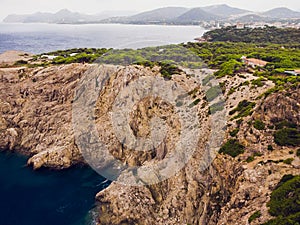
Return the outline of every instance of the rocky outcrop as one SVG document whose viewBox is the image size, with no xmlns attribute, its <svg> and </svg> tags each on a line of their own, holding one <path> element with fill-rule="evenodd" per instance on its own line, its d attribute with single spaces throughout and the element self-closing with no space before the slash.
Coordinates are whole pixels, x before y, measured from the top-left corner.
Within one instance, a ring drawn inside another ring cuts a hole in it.
<svg viewBox="0 0 300 225">
<path fill-rule="evenodd" d="M 32 54 L 20 51 L 7 51 L 1 54 L 0 55 L 0 66 L 5 66 L 5 67 L 9 66 L 13 66 L 15 63 L 19 61 L 20 62 L 25 63 L 30 60 L 32 59 Z"/>
<path fill-rule="evenodd" d="M 88 65 L 74 64 L 73 65 L 55 66 L 47 68 L 22 69 L 16 68 L 6 68 L 0 69 L 1 82 L 0 105 L 1 136 L 0 148 L 18 151 L 31 157 L 28 162 L 36 169 L 45 166 L 59 169 L 66 168 L 83 161 L 81 155 L 75 145 L 74 140 L 71 122 L 71 112 L 74 89 L 79 79 L 89 66 Z"/>
<path fill-rule="evenodd" d="M 261 211 L 262 216 L 250 224 L 259 224 L 266 221 L 270 218 L 266 204 L 273 189 L 284 174 L 300 174 L 299 158 L 289 153 L 296 148 L 277 146 L 274 142 L 271 127 L 260 131 L 253 128 L 251 121 L 260 119 L 268 126 L 275 121 L 288 120 L 299 125 L 299 88 L 292 88 L 280 93 L 275 93 L 264 99 L 256 98 L 273 85 L 267 81 L 265 87 L 254 89 L 241 83 L 256 77 L 226 77 L 225 94 L 233 87 L 239 86 L 234 94 L 228 95 L 226 109 L 231 109 L 244 99 L 255 101 L 256 105 L 253 115 L 244 118 L 239 126 L 235 120 L 227 122 L 230 130 L 238 126 L 240 130 L 236 137 L 246 146 L 245 153 L 236 158 L 218 154 L 210 166 L 206 167 L 205 149 L 213 127 L 213 115 L 209 115 L 209 108 L 202 85 L 190 74 L 183 73 L 172 77 L 197 103 L 191 106 L 196 108 L 201 132 L 194 154 L 185 166 L 173 176 L 159 183 L 149 184 L 144 180 L 144 186 L 130 186 L 114 181 L 108 188 L 97 194 L 96 198 L 99 215 L 98 224 L 248 224 L 248 218 L 256 211 Z M 94 65 L 80 64 L 69 64 L 44 68 L 0 68 L 0 149 L 18 151 L 29 156 L 28 164 L 35 168 L 48 167 L 59 169 L 66 168 L 79 163 L 86 163 L 75 137 L 72 122 L 72 106 L 74 99 L 75 89 L 86 72 L 94 68 Z M 174 113 L 174 107 L 158 97 L 145 98 L 132 108 L 129 118 L 129 126 L 137 137 L 150 136 L 149 120 L 155 117 L 162 119 L 169 128 L 168 134 L 159 145 L 149 151 L 135 152 L 125 146 L 119 140 L 114 131 L 111 114 L 115 100 L 122 89 L 141 77 L 160 77 L 159 68 L 145 68 L 138 66 L 114 67 L 108 69 L 111 73 L 95 104 L 93 119 L 101 141 L 106 145 L 110 154 L 127 166 L 138 166 L 151 164 L 166 158 L 174 149 L 179 138 L 181 129 L 180 119 Z M 255 152 L 261 153 L 249 164 L 245 160 Z M 278 162 L 291 157 L 296 158 L 291 165 Z M 267 151 L 268 144 L 274 146 L 274 151 Z"/>
</svg>

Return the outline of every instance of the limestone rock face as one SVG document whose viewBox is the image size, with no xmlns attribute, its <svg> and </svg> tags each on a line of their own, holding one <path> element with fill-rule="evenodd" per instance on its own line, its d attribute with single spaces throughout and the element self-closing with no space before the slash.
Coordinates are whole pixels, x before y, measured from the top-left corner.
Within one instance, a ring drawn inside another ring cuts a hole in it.
<svg viewBox="0 0 300 225">
<path fill-rule="evenodd" d="M 200 124 L 200 136 L 194 153 L 186 165 L 174 175 L 159 183 L 147 184 L 152 180 L 159 179 L 159 175 L 152 174 L 139 181 L 140 186 L 131 186 L 115 181 L 106 189 L 96 195 L 98 224 L 156 224 L 160 225 L 186 224 L 207 225 L 224 224 L 248 224 L 248 218 L 256 211 L 261 211 L 262 216 L 250 224 L 260 224 L 270 219 L 267 206 L 272 191 L 284 174 L 300 174 L 300 160 L 295 154 L 291 156 L 289 152 L 296 148 L 276 146 L 272 134 L 273 130 L 267 127 L 275 121 L 287 120 L 300 125 L 299 100 L 300 95 L 299 88 L 292 88 L 282 93 L 275 93 L 263 100 L 256 98 L 273 85 L 266 81 L 266 86 L 257 90 L 239 85 L 245 82 L 245 78 L 227 77 L 225 96 L 233 86 L 238 86 L 235 93 L 227 97 L 226 108 L 231 109 L 244 99 L 257 102 L 253 114 L 244 118 L 240 125 L 237 139 L 246 146 L 245 153 L 236 158 L 213 152 L 207 156 L 205 150 L 213 128 L 214 116 L 209 114 L 209 109 L 202 86 L 195 80 L 195 76 L 183 73 L 172 77 L 192 98 L 197 104 L 191 106 L 197 110 L 197 119 Z M 29 156 L 28 164 L 37 169 L 43 167 L 62 169 L 80 163 L 86 163 L 74 133 L 72 122 L 72 106 L 74 99 L 75 89 L 86 72 L 94 66 L 81 63 L 41 68 L 0 68 L 0 150 L 14 150 Z M 158 97 L 147 97 L 132 107 L 129 117 L 129 127 L 137 137 L 146 137 L 151 135 L 149 121 L 156 117 L 161 118 L 169 128 L 166 136 L 161 143 L 150 150 L 137 152 L 127 147 L 117 138 L 113 125 L 112 112 L 116 98 L 124 88 L 141 77 L 160 77 L 159 68 L 144 68 L 139 66 L 111 67 L 111 74 L 95 103 L 95 111 L 92 118 L 101 141 L 107 148 L 110 155 L 122 162 L 124 166 L 138 166 L 154 164 L 168 157 L 175 149 L 182 130 L 180 119 L 174 112 L 174 106 Z M 251 122 L 257 119 L 263 121 L 267 128 L 263 130 L 254 129 Z M 288 165 L 278 161 L 291 157 L 295 158 L 292 164 Z M 246 159 L 254 153 L 261 153 L 251 162 L 247 164 Z M 237 126 L 236 122 L 228 120 L 229 130 Z M 221 128 L 213 134 L 217 135 L 227 128 Z M 275 148 L 272 152 L 267 150 L 269 144 Z M 251 75 L 248 79 L 255 79 Z M 178 157 L 180 161 L 185 157 Z M 214 160 L 210 163 L 211 156 Z"/>
<path fill-rule="evenodd" d="M 20 72 L 19 68 L 6 68 L 0 69 L 1 82 L 0 105 L 0 149 L 6 149 L 15 150 L 32 157 L 29 159 L 28 163 L 33 165 L 35 169 L 45 166 L 59 169 L 69 167 L 72 165 L 83 161 L 80 153 L 74 144 L 74 140 L 71 122 L 71 112 L 74 89 L 78 81 L 89 66 L 80 64 L 72 64 L 74 65 L 54 66 L 47 68 L 23 69 Z"/>
</svg>

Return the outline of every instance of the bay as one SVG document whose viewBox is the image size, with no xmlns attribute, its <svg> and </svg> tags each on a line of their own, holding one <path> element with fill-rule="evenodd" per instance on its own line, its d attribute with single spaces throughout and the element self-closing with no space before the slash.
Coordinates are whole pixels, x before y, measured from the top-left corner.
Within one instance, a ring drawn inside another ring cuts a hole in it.
<svg viewBox="0 0 300 225">
<path fill-rule="evenodd" d="M 180 26 L 158 25 L 136 25 L 114 24 L 93 24 L 79 25 L 57 24 L 26 24 L 0 23 L 0 53 L 9 50 L 17 50 L 29 52 L 37 54 L 47 52 L 64 49 L 84 47 L 82 48 L 138 48 L 171 44 L 176 44 L 191 41 L 200 36 L 206 31 L 199 26 Z"/>
</svg>

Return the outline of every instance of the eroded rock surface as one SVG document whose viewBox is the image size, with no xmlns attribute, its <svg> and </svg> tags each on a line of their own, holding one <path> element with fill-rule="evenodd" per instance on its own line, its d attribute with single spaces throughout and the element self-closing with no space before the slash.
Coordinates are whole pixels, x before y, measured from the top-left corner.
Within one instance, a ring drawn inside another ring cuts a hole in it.
<svg viewBox="0 0 300 225">
<path fill-rule="evenodd" d="M 248 87 L 238 89 L 234 95 L 228 97 L 227 108 L 231 109 L 237 105 L 239 101 L 249 98 L 256 103 L 254 114 L 243 119 L 237 138 L 246 146 L 245 153 L 234 159 L 232 157 L 218 154 L 210 166 L 203 171 L 202 165 L 204 150 L 212 128 L 208 105 L 201 87 L 192 76 L 183 74 L 172 76 L 187 92 L 193 93 L 192 98 L 200 100 L 196 106 L 201 126 L 201 135 L 196 150 L 188 164 L 174 176 L 157 184 L 141 186 L 130 186 L 114 182 L 105 190 L 97 194 L 96 198 L 99 215 L 98 224 L 248 224 L 248 219 L 256 210 L 261 210 L 262 216 L 250 224 L 259 224 L 270 219 L 266 204 L 269 200 L 271 192 L 284 174 L 300 174 L 299 157 L 289 155 L 291 150 L 295 151 L 296 147 L 280 147 L 275 144 L 272 134 L 273 130 L 269 128 L 261 131 L 255 129 L 248 123 L 258 118 L 266 123 L 266 127 L 275 121 L 288 120 L 299 125 L 299 88 L 291 88 L 282 93 L 275 93 L 264 99 L 256 98 L 273 85 L 267 81 L 265 88 L 256 91 Z M 67 168 L 75 164 L 85 162 L 75 140 L 72 124 L 72 105 L 75 89 L 82 76 L 93 66 L 85 64 L 72 64 L 45 68 L 0 68 L 0 149 L 14 150 L 30 156 L 28 163 L 36 169 L 44 166 L 58 169 Z M 100 140 L 108 147 L 110 154 L 127 165 L 134 166 L 158 162 L 173 151 L 180 133 L 181 125 L 173 111 L 174 107 L 158 98 L 146 98 L 133 109 L 130 115 L 130 127 L 137 136 L 149 136 L 148 119 L 156 116 L 165 120 L 170 129 L 162 144 L 150 151 L 137 153 L 123 146 L 115 135 L 111 119 L 111 112 L 115 99 L 119 92 L 131 82 L 142 76 L 160 76 L 158 68 L 149 69 L 137 66 L 117 67 L 96 102 L 95 121 Z M 226 94 L 240 78 L 227 77 Z M 291 165 L 276 162 L 290 157 L 296 158 Z M 255 152 L 261 153 L 251 163 L 244 161 Z M 233 121 L 229 121 L 229 131 L 238 125 Z M 275 150 L 271 152 L 267 148 L 271 144 Z"/>
</svg>

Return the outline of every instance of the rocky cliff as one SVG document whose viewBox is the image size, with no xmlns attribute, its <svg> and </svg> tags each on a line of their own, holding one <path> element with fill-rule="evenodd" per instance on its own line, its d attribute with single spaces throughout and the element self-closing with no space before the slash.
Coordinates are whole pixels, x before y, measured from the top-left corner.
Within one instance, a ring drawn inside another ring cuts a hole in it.
<svg viewBox="0 0 300 225">
<path fill-rule="evenodd" d="M 97 194 L 96 198 L 99 215 L 98 224 L 248 224 L 249 217 L 256 211 L 261 211 L 262 216 L 250 224 L 260 224 L 270 219 L 266 204 L 269 200 L 271 192 L 284 174 L 300 174 L 300 161 L 295 152 L 298 146 L 279 146 L 274 141 L 275 123 L 288 121 L 299 126 L 300 120 L 299 87 L 290 87 L 279 93 L 274 93 L 265 98 L 259 96 L 274 85 L 269 80 L 261 87 L 253 87 L 245 81 L 256 80 L 254 76 L 247 74 L 240 76 L 222 78 L 224 93 L 227 98 L 226 105 L 227 112 L 233 109 L 243 100 L 254 102 L 253 113 L 245 116 L 242 120 L 231 119 L 234 115 L 228 117 L 227 139 L 231 139 L 229 132 L 237 130 L 236 138 L 246 147 L 244 153 L 235 158 L 224 154 L 218 154 L 209 167 L 202 169 L 203 156 L 212 128 L 212 117 L 206 95 L 201 83 L 197 82 L 194 77 L 186 73 L 171 76 L 198 103 L 193 106 L 197 109 L 198 119 L 201 125 L 201 135 L 197 143 L 197 148 L 188 163 L 176 175 L 159 183 L 147 185 L 147 180 L 143 180 L 145 186 L 129 186 L 115 181 L 105 190 Z M 35 168 L 46 167 L 61 169 L 80 163 L 86 163 L 75 139 L 72 123 L 72 105 L 76 88 L 80 80 L 94 65 L 81 64 L 32 68 L 0 68 L 0 149 L 18 151 L 29 156 L 28 164 Z M 140 77 L 160 77 L 159 67 L 147 68 L 139 66 L 129 66 L 127 67 L 115 67 L 110 70 L 111 75 L 95 104 L 95 113 L 94 118 L 99 137 L 114 157 L 129 166 L 139 166 L 164 159 L 173 151 L 180 134 L 181 126 L 179 118 L 174 115 L 174 107 L 159 98 L 146 98 L 134 107 L 130 115 L 130 127 L 137 136 L 149 136 L 149 119 L 156 117 L 162 118 L 169 127 L 168 134 L 161 144 L 150 151 L 142 152 L 133 152 L 119 141 L 114 132 L 111 120 L 111 112 L 115 99 L 122 89 Z M 264 129 L 255 129 L 252 122 L 258 120 L 264 124 Z M 289 157 L 295 159 L 290 163 L 283 163 Z M 232 88 L 236 88 L 234 93 L 229 93 Z M 251 156 L 254 160 L 246 160 Z"/>
</svg>

